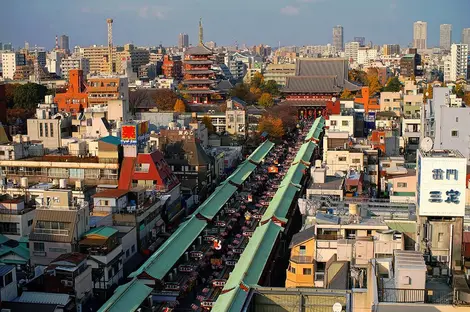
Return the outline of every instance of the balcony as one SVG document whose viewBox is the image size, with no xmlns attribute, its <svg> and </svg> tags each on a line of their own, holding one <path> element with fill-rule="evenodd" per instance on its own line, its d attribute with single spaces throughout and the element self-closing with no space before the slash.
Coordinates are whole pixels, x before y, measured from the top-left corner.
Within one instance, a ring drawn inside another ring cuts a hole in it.
<svg viewBox="0 0 470 312">
<path fill-rule="evenodd" d="M 453 295 L 452 291 L 439 290 L 423 289 L 411 289 L 389 288 L 381 288 L 378 292 L 379 302 L 398 303 L 414 303 L 437 304 L 453 304 Z"/>
<path fill-rule="evenodd" d="M 311 256 L 307 256 L 295 255 L 297 256 L 293 256 L 289 259 L 293 262 L 300 264 L 309 264 L 313 263 L 314 259 L 315 258 Z"/>
</svg>

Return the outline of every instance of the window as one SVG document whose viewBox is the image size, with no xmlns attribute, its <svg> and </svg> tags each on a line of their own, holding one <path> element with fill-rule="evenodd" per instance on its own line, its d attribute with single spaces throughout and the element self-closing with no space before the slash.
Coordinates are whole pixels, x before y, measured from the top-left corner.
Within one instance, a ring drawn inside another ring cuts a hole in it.
<svg viewBox="0 0 470 312">
<path fill-rule="evenodd" d="M 460 121 L 459 120 L 458 116 L 457 118 L 456 116 L 456 122 Z"/>
<path fill-rule="evenodd" d="M 34 251 L 40 252 L 44 252 L 45 250 L 44 243 L 34 242 Z"/>
<path fill-rule="evenodd" d="M 311 275 L 312 273 L 312 272 L 311 268 L 304 268 L 303 271 L 303 275 Z"/>
<path fill-rule="evenodd" d="M 30 220 L 29 219 L 27 225 L 28 223 L 28 227 L 31 226 L 32 226 L 33 222 L 33 219 Z"/>
<path fill-rule="evenodd" d="M 337 121 L 335 120 L 331 120 L 330 123 L 331 126 L 336 126 L 337 125 Z"/>
<path fill-rule="evenodd" d="M 290 272 L 295 274 L 296 272 L 295 267 L 290 266 L 292 267 L 290 267 Z"/>
<path fill-rule="evenodd" d="M 13 278 L 12 273 L 14 272 L 9 272 L 9 273 L 5 275 L 4 279 L 5 281 L 4 286 L 6 286 L 13 282 Z"/>
<path fill-rule="evenodd" d="M 443 242 L 444 240 L 444 233 L 438 233 L 438 242 Z"/>
<path fill-rule="evenodd" d="M 126 258 L 128 258 L 130 254 L 129 248 L 127 251 L 126 249 Z"/>
<path fill-rule="evenodd" d="M 345 120 L 342 121 L 342 126 L 349 126 L 349 121 Z"/>
<path fill-rule="evenodd" d="M 338 157 L 338 161 L 344 161 L 342 162 L 346 161 L 346 157 Z"/>
<path fill-rule="evenodd" d="M 360 159 L 352 159 L 352 163 L 357 164 L 359 164 L 361 162 Z"/>
<path fill-rule="evenodd" d="M 451 132 L 451 136 L 454 137 L 458 137 L 458 131 L 456 130 L 452 130 Z"/>
<path fill-rule="evenodd" d="M 44 129 L 45 137 L 48 137 L 49 136 L 48 129 L 48 124 L 46 123 L 44 123 Z"/>
<path fill-rule="evenodd" d="M 53 123 L 50 123 L 50 136 L 53 137 L 54 135 L 53 127 Z"/>
<path fill-rule="evenodd" d="M 136 252 L 135 251 L 135 245 L 132 245 L 131 250 L 132 253 Z"/>
<path fill-rule="evenodd" d="M 398 188 L 406 188 L 407 187 L 407 183 L 405 182 L 398 182 L 397 185 Z"/>
<path fill-rule="evenodd" d="M 112 276 L 112 270 L 114 269 L 110 268 L 108 271 L 108 278 L 109 280 Z"/>
<path fill-rule="evenodd" d="M 306 247 L 305 245 L 301 245 L 299 248 L 299 253 L 303 255 L 306 253 Z"/>
<path fill-rule="evenodd" d="M 39 137 L 43 137 L 43 125 L 41 122 L 39 125 Z"/>
<path fill-rule="evenodd" d="M 67 253 L 67 249 L 65 248 L 49 248 L 49 252 L 61 253 L 62 254 Z"/>
</svg>

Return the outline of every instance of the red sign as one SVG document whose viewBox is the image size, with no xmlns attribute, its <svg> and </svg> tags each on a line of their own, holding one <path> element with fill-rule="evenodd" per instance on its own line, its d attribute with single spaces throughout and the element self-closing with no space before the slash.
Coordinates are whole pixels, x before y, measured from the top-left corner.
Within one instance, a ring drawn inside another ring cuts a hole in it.
<svg viewBox="0 0 470 312">
<path fill-rule="evenodd" d="M 278 173 L 279 171 L 278 167 L 276 166 L 270 166 L 268 169 L 268 173 Z"/>
<path fill-rule="evenodd" d="M 129 140 L 132 141 L 136 141 L 137 139 L 137 135 L 136 126 L 134 125 L 123 125 L 122 127 L 121 140 L 125 141 Z"/>
<path fill-rule="evenodd" d="M 222 246 L 222 244 L 220 240 L 218 240 L 214 239 L 213 242 L 213 248 L 216 250 L 221 250 Z"/>
</svg>

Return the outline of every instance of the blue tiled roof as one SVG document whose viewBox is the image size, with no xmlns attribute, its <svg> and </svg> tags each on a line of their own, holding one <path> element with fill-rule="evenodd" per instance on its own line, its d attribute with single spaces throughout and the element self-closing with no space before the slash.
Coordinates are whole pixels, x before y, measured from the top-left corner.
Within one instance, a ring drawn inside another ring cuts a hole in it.
<svg viewBox="0 0 470 312">
<path fill-rule="evenodd" d="M 14 267 L 9 265 L 0 265 L 0 276 L 4 276 L 5 275 L 14 269 Z"/>
</svg>

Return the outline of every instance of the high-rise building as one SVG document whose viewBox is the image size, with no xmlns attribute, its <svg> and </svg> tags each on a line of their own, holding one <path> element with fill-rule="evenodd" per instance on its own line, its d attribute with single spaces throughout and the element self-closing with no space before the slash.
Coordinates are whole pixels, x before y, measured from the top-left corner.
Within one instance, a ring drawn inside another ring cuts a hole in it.
<svg viewBox="0 0 470 312">
<path fill-rule="evenodd" d="M 61 35 L 59 38 L 59 48 L 67 52 L 69 52 L 69 37 L 66 35 Z"/>
<path fill-rule="evenodd" d="M 452 41 L 452 25 L 450 24 L 441 24 L 440 27 L 440 48 L 446 50 L 450 50 L 451 45 Z"/>
<path fill-rule="evenodd" d="M 467 44 L 452 44 L 451 49 L 451 59 L 450 76 L 450 80 L 455 82 L 458 78 L 462 78 L 467 79 L 467 70 L 469 47 Z"/>
<path fill-rule="evenodd" d="M 2 57 L 3 74 L 3 78 L 8 79 L 13 79 L 15 73 L 18 66 L 24 66 L 26 63 L 24 54 L 16 52 L 8 52 L 6 53 L 2 53 L 1 57 Z"/>
<path fill-rule="evenodd" d="M 383 55 L 388 56 L 395 55 L 399 55 L 400 53 L 400 45 L 396 44 L 387 44 L 383 46 Z"/>
<path fill-rule="evenodd" d="M 351 62 L 357 62 L 358 56 L 358 52 L 360 45 L 360 43 L 358 42 L 347 42 L 345 46 L 345 57 Z"/>
<path fill-rule="evenodd" d="M 340 25 L 336 25 L 338 26 L 333 27 L 333 46 L 335 46 L 337 51 L 343 51 L 344 49 L 344 38 L 343 27 Z"/>
<path fill-rule="evenodd" d="M 413 32 L 413 47 L 417 48 L 418 49 L 426 49 L 427 47 L 427 22 L 419 21 L 418 21 L 414 23 Z"/>
<path fill-rule="evenodd" d="M 365 37 L 354 37 L 353 43 L 354 42 L 358 42 L 361 47 L 365 46 Z"/>
<path fill-rule="evenodd" d="M 62 59 L 61 62 L 60 66 L 61 72 L 62 77 L 67 80 L 69 79 L 69 71 L 75 69 L 80 69 L 84 79 L 90 72 L 90 64 L 89 59 L 78 56 L 70 56 L 70 57 Z"/>
<path fill-rule="evenodd" d="M 189 38 L 188 34 L 182 33 L 179 34 L 178 47 L 181 48 L 185 48 L 189 47 Z"/>
<path fill-rule="evenodd" d="M 13 50 L 12 48 L 12 44 L 10 43 L 4 43 L 3 46 L 3 50 L 7 51 L 11 51 Z"/>
<path fill-rule="evenodd" d="M 461 43 L 463 44 L 467 44 L 470 45 L 470 28 L 464 28 L 462 31 Z"/>
</svg>

